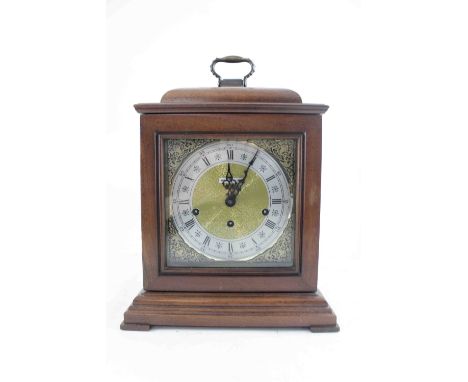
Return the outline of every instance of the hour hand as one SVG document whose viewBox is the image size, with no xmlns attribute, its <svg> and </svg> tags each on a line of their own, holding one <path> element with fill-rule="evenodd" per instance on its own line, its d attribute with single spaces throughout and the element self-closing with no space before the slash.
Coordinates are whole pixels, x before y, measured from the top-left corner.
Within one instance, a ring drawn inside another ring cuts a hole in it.
<svg viewBox="0 0 468 382">
<path fill-rule="evenodd" d="M 227 197 L 225 201 L 226 205 L 230 207 L 234 206 L 236 202 L 236 198 L 240 191 L 242 186 L 242 181 L 238 182 L 234 180 L 231 187 L 228 190 Z"/>
<path fill-rule="evenodd" d="M 257 150 L 254 155 L 246 169 L 245 169 L 243 178 L 238 181 L 234 180 L 233 180 L 228 189 L 228 192 L 227 197 L 225 201 L 226 205 L 230 207 L 234 206 L 236 202 L 236 198 L 240 191 L 241 191 L 247 177 L 250 167 L 252 166 L 256 159 L 258 154 L 258 150 Z M 228 173 L 229 171 L 229 166 L 228 168 Z"/>
<path fill-rule="evenodd" d="M 225 178 L 222 182 L 223 185 L 225 189 L 229 190 L 231 186 L 233 183 L 233 176 L 231 172 L 230 165 L 228 162 L 227 171 Z"/>
<path fill-rule="evenodd" d="M 232 173 L 231 172 L 230 164 L 228 161 L 227 172 L 225 178 L 222 182 L 223 186 L 227 191 L 227 196 L 225 200 L 225 204 L 229 207 L 231 207 L 235 205 L 236 200 L 236 196 L 238 192 L 237 189 L 237 182 L 233 177 Z"/>
</svg>

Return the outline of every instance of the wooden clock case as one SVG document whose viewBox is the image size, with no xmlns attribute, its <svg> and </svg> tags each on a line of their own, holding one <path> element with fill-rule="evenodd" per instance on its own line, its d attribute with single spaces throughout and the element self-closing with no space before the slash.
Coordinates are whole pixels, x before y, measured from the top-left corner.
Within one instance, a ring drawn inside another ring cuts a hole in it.
<svg viewBox="0 0 468 382">
<path fill-rule="evenodd" d="M 314 331 L 338 331 L 336 317 L 327 302 L 317 289 L 317 279 L 319 247 L 322 115 L 328 109 L 326 105 L 302 103 L 300 96 L 291 90 L 236 87 L 177 89 L 165 94 L 160 103 L 134 105 L 140 114 L 141 128 L 141 193 L 143 272 L 144 288 L 125 313 L 121 330 L 149 330 L 151 326 L 248 327 L 306 327 Z M 228 139 L 269 138 L 292 138 L 297 140 L 296 193 L 295 197 L 296 223 L 294 266 L 285 268 L 193 268 L 170 267 L 166 264 L 165 245 L 164 176 L 164 157 L 162 148 L 164 140 L 177 137 Z"/>
</svg>

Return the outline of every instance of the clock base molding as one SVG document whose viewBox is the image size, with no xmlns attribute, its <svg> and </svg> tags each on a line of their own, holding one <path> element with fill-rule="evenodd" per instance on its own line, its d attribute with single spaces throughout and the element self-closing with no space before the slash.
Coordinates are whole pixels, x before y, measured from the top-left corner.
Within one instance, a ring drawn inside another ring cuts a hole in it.
<svg viewBox="0 0 468 382">
<path fill-rule="evenodd" d="M 314 293 L 303 292 L 261 293 L 236 293 L 206 292 L 202 293 L 142 291 L 135 299 L 124 315 L 124 320 L 120 326 L 122 330 L 145 331 L 154 326 L 203 327 L 245 327 L 286 328 L 299 327 L 308 328 L 313 332 L 335 332 L 339 330 L 336 320 L 336 316 L 320 292 Z"/>
</svg>

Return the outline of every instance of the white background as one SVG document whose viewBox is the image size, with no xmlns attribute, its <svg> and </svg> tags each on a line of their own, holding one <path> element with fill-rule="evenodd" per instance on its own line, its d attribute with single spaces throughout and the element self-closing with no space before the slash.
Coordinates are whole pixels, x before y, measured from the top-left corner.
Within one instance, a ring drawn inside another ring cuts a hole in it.
<svg viewBox="0 0 468 382">
<path fill-rule="evenodd" d="M 1 64 L 0 165 L 2 182 L 0 204 L 1 379 L 7 381 L 45 380 L 174 381 L 321 381 L 468 380 L 467 359 L 468 177 L 468 73 L 468 9 L 463 1 L 216 1 L 152 1 L 110 0 L 106 7 L 98 2 L 22 1 L 0 7 Z M 258 70 L 248 82 L 251 87 L 287 87 L 300 93 L 304 101 L 331 105 L 323 120 L 323 175 L 319 286 L 337 314 L 342 332 L 334 334 L 314 334 L 300 330 L 233 330 L 157 329 L 142 333 L 119 331 L 123 312 L 142 286 L 139 208 L 139 121 L 132 105 L 138 102 L 158 102 L 163 92 L 176 87 L 214 86 L 216 82 L 209 71 L 210 60 L 232 53 L 253 58 Z"/>
</svg>

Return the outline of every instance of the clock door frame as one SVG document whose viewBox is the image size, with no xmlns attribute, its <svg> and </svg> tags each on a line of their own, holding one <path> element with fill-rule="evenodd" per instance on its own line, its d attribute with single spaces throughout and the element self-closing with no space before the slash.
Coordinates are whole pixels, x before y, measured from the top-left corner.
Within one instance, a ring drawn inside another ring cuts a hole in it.
<svg viewBox="0 0 468 382">
<path fill-rule="evenodd" d="M 159 237 L 162 239 L 158 241 L 159 247 L 159 253 L 166 254 L 166 256 L 160 256 L 160 274 L 188 274 L 192 275 L 196 274 L 211 275 L 218 274 L 223 275 L 227 274 L 244 275 L 260 275 L 267 274 L 271 276 L 278 275 L 294 275 L 299 273 L 300 267 L 300 237 L 298 228 L 295 230 L 294 241 L 293 266 L 256 267 L 204 267 L 200 266 L 194 267 L 170 266 L 167 263 L 167 253 L 165 236 L 167 229 L 166 225 L 169 218 L 166 214 L 165 202 L 170 195 L 165 188 L 165 182 L 156 182 L 164 185 L 159 190 L 159 206 L 161 206 L 159 217 Z M 156 162 L 160 176 L 165 175 L 165 167 L 166 163 L 165 152 L 165 141 L 171 139 L 186 139 L 192 137 L 199 139 L 238 140 L 261 139 L 292 139 L 296 141 L 296 170 L 297 174 L 302 174 L 302 166 L 303 134 L 299 133 L 293 134 L 278 134 L 244 133 L 240 134 L 224 133 L 198 133 L 193 133 L 189 136 L 185 133 L 159 134 L 155 135 L 156 155 L 157 155 Z M 295 191 L 293 206 L 295 210 L 295 227 L 299 227 L 302 223 L 301 210 L 302 205 L 300 187 L 303 179 L 299 176 L 295 176 Z"/>
<path fill-rule="evenodd" d="M 216 113 L 188 114 L 141 114 L 141 176 L 142 244 L 144 289 L 149 291 L 252 292 L 283 292 L 296 291 L 313 292 L 317 290 L 317 279 L 319 244 L 321 163 L 321 114 L 266 114 L 246 113 Z M 240 138 L 296 138 L 298 143 L 295 206 L 296 212 L 295 254 L 293 267 L 249 268 L 170 267 L 166 266 L 165 239 L 166 221 L 164 200 L 165 196 L 164 158 L 163 141 L 170 138 L 205 138 L 228 139 L 235 137 Z"/>
</svg>

